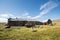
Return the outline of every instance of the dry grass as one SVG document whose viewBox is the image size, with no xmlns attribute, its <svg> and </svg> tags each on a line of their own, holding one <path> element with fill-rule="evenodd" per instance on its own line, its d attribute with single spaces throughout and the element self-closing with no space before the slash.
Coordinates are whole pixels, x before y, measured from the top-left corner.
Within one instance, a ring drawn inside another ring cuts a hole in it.
<svg viewBox="0 0 60 40">
<path fill-rule="evenodd" d="M 20 27 L 21 26 L 16 27 L 12 27 L 8 29 L 2 28 L 2 27 L 1 25 L 0 32 L 0 40 L 60 40 L 60 22 L 59 24 L 60 20 L 59 22 L 57 21 L 53 22 L 57 24 L 53 26 L 47 25 L 41 25 L 38 29 L 36 25 L 36 28 L 33 29 L 38 31 L 34 32 L 32 32 L 32 28 Z"/>
</svg>

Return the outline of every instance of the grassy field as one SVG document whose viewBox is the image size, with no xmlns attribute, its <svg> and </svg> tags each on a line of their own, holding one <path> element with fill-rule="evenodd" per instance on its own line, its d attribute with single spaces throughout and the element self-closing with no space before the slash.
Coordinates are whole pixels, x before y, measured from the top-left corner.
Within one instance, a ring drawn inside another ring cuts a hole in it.
<svg viewBox="0 0 60 40">
<path fill-rule="evenodd" d="M 33 29 L 38 31 L 34 32 L 33 32 L 32 28 L 20 27 L 21 26 L 13 27 L 12 27 L 8 29 L 4 28 L 2 24 L 1 23 L 0 30 L 0 40 L 60 40 L 60 20 L 56 20 L 52 22 L 57 24 L 53 25 L 55 26 L 45 25 L 41 25 L 38 29 L 36 25 L 36 28 Z"/>
</svg>

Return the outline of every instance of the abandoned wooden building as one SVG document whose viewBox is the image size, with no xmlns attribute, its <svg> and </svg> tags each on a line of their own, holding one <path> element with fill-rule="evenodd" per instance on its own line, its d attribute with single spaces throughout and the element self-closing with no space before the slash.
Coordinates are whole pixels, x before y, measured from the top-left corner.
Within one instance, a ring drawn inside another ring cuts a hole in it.
<svg viewBox="0 0 60 40">
<path fill-rule="evenodd" d="M 23 26 L 32 27 L 36 25 L 43 25 L 52 24 L 52 22 L 49 18 L 48 21 L 45 23 L 38 21 L 32 21 L 30 20 L 31 21 L 27 20 L 22 19 L 24 20 L 16 18 L 15 19 L 11 18 L 8 19 L 8 24 L 7 25 L 8 27 L 6 28 L 10 28 L 12 26 Z"/>
<path fill-rule="evenodd" d="M 27 26 L 31 27 L 32 26 L 36 26 L 34 25 L 39 23 L 35 23 L 38 21 L 33 21 L 29 20 L 31 21 L 22 19 L 14 18 L 16 19 L 10 18 L 9 17 L 8 22 L 7 27 L 8 25 L 7 29 L 8 28 L 12 26 Z"/>
</svg>

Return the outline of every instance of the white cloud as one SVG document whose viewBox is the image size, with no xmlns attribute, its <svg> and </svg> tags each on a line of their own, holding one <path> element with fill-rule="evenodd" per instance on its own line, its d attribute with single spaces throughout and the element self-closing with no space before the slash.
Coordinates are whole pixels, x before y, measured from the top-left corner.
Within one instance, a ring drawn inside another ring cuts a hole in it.
<svg viewBox="0 0 60 40">
<path fill-rule="evenodd" d="M 21 18 L 27 20 L 33 20 L 31 16 L 30 17 L 28 12 L 27 12 L 25 13 L 24 14 L 20 16 L 16 16 L 12 14 L 9 13 L 5 14 L 0 14 L 0 22 L 6 22 L 7 23 L 8 22 L 8 18 Z"/>
<path fill-rule="evenodd" d="M 33 18 L 36 19 L 37 19 L 41 17 L 45 14 L 46 14 L 54 8 L 58 6 L 58 4 L 53 1 L 48 1 L 48 2 L 41 6 L 40 9 L 41 10 L 43 11 L 39 12 L 41 13 Z M 44 10 L 42 10 L 42 9 L 43 9 Z"/>
<path fill-rule="evenodd" d="M 53 8 L 57 7 L 58 5 L 57 3 L 51 0 L 51 1 L 49 1 L 40 7 L 40 10 L 42 10 L 39 14 L 40 14 L 34 17 L 31 16 L 29 16 L 29 13 L 27 12 L 25 14 L 22 14 L 26 16 L 21 16 L 22 18 L 33 19 L 33 20 L 38 20 L 39 18 L 51 11 Z M 43 9 L 43 10 L 42 10 Z"/>
<path fill-rule="evenodd" d="M 6 13 L 8 14 L 0 14 L 0 22 L 7 22 L 8 18 L 11 18 L 9 17 L 14 18 L 16 17 L 12 14 Z"/>
<path fill-rule="evenodd" d="M 20 18 L 21 18 L 31 21 L 36 21 L 36 19 L 32 19 L 34 18 L 28 14 L 30 13 L 27 12 L 23 14 Z"/>
<path fill-rule="evenodd" d="M 28 16 L 29 14 L 30 13 L 26 12 L 21 16 L 25 17 L 23 16 Z"/>
<path fill-rule="evenodd" d="M 30 18 L 31 18 L 31 17 L 28 12 L 26 12 L 20 16 L 22 17 L 20 18 L 27 18 L 25 19 Z"/>
<path fill-rule="evenodd" d="M 43 20 L 41 21 L 43 22 L 47 22 L 49 20 L 47 19 Z"/>
<path fill-rule="evenodd" d="M 16 17 L 12 14 L 8 13 L 6 14 L 0 14 L 0 17 L 3 18 L 11 18 L 9 17 L 13 18 Z"/>
<path fill-rule="evenodd" d="M 0 22 L 6 22 L 7 24 L 7 19 L 5 18 L 0 18 Z"/>
<path fill-rule="evenodd" d="M 41 10 L 47 6 L 50 2 L 48 2 L 46 3 L 40 7 L 40 11 Z"/>
</svg>

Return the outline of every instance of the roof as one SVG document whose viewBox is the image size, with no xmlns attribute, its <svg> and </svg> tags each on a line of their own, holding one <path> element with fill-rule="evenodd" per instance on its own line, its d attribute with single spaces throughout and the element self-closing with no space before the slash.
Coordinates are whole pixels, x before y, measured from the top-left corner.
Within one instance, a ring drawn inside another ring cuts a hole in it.
<svg viewBox="0 0 60 40">
<path fill-rule="evenodd" d="M 17 18 L 10 18 L 7 20 L 12 21 L 37 21 L 34 19 L 29 19 Z"/>
</svg>

